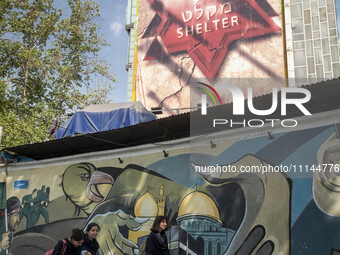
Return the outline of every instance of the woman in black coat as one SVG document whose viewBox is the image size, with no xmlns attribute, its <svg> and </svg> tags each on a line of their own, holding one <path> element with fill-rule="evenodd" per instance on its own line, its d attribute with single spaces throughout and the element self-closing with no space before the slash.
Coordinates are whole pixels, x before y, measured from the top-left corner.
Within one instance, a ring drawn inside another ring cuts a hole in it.
<svg viewBox="0 0 340 255">
<path fill-rule="evenodd" d="M 147 254 L 148 255 L 169 255 L 168 245 L 167 238 L 165 232 L 167 229 L 167 218 L 164 216 L 157 216 L 155 220 L 151 229 L 151 232 L 147 239 L 146 244 L 145 250 Z"/>
<path fill-rule="evenodd" d="M 77 228 L 72 230 L 72 234 L 70 238 L 71 239 L 65 238 L 66 244 L 66 249 L 64 253 L 62 253 L 64 247 L 64 243 L 63 240 L 58 241 L 58 242 L 54 249 L 53 250 L 52 255 L 61 255 L 59 254 L 68 255 L 81 255 L 82 250 L 81 246 L 84 241 L 84 235 L 83 231 Z M 85 253 L 85 255 L 92 255 L 89 253 Z"/>
<path fill-rule="evenodd" d="M 91 254 L 89 255 L 95 255 L 97 252 L 99 248 L 99 245 L 96 239 L 97 236 L 100 230 L 100 228 L 98 224 L 93 222 L 88 225 L 86 229 L 86 232 L 83 244 L 82 245 L 82 251 L 87 251 Z"/>
</svg>

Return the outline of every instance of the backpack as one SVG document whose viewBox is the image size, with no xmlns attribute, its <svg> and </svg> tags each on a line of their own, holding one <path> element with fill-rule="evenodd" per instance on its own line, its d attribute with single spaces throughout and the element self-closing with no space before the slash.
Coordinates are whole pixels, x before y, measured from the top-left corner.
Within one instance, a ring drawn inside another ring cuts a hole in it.
<svg viewBox="0 0 340 255">
<path fill-rule="evenodd" d="M 63 245 L 60 255 L 64 255 L 64 254 L 66 250 L 66 241 L 65 240 L 61 240 L 63 241 Z M 43 255 L 52 255 L 52 254 L 54 250 L 55 249 L 52 249 L 48 251 Z"/>
</svg>

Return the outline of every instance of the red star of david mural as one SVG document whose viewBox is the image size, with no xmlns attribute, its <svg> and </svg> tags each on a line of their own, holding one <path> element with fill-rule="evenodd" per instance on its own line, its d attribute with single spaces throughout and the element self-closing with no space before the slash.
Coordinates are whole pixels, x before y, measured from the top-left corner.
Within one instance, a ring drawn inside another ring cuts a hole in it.
<svg viewBox="0 0 340 255">
<path fill-rule="evenodd" d="M 157 33 L 161 38 L 164 45 L 168 53 L 172 53 L 186 51 L 199 68 L 209 80 L 213 79 L 218 71 L 231 43 L 236 40 L 243 38 L 251 38 L 279 31 L 281 30 L 280 26 L 273 20 L 279 16 L 265 0 L 232 0 L 228 1 L 224 0 L 148 0 L 150 5 L 161 18 L 161 22 L 157 29 Z M 156 59 L 154 47 L 158 48 L 159 52 L 165 52 L 160 49 L 160 45 L 156 37 L 143 60 Z"/>
</svg>

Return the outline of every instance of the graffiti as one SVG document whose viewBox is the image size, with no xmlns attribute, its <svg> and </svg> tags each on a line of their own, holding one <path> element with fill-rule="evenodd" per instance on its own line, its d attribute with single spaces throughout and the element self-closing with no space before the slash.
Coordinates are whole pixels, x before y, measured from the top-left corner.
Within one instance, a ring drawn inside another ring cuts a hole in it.
<svg viewBox="0 0 340 255">
<path fill-rule="evenodd" d="M 234 1 L 226 2 L 222 5 L 219 1 L 209 0 L 204 4 L 193 5 L 189 1 L 185 1 L 180 4 L 176 0 L 170 1 L 160 1 L 148 0 L 151 8 L 161 17 L 162 21 L 157 30 L 157 34 L 161 37 L 167 52 L 172 53 L 186 51 L 191 58 L 204 74 L 206 78 L 213 80 L 221 65 L 228 51 L 232 42 L 238 40 L 246 38 L 251 38 L 281 31 L 281 28 L 275 23 L 273 19 L 278 16 L 266 1 L 261 1 L 261 4 L 255 4 L 250 1 Z M 150 59 L 149 53 L 151 48 L 145 58 Z M 265 4 L 267 8 L 261 9 Z"/>
<path fill-rule="evenodd" d="M 0 231 L 1 241 L 0 246 L 1 244 L 0 255 L 9 254 L 11 255 L 12 254 L 7 252 L 10 248 L 12 241 L 13 237 L 13 233 L 16 229 L 16 226 L 19 224 L 20 220 L 20 216 L 19 215 L 21 206 L 20 201 L 17 197 L 11 197 L 7 200 L 6 205 L 6 209 L 1 209 L 0 216 L 0 224 L 1 228 Z M 0 192 L 4 192 L 3 190 Z M 7 216 L 6 214 L 7 211 Z"/>
<path fill-rule="evenodd" d="M 214 241 L 220 242 L 220 252 L 224 251 L 227 247 L 235 231 L 222 226 L 224 214 L 220 216 L 220 210 L 225 211 L 224 205 L 219 209 L 213 199 L 208 194 L 206 189 L 202 188 L 205 192 L 198 190 L 198 184 L 194 190 L 189 190 L 163 177 L 150 172 L 147 174 L 139 172 L 140 167 L 136 166 L 129 166 L 122 174 L 123 180 L 139 180 L 137 176 L 148 179 L 149 186 L 140 188 L 146 191 L 139 196 L 130 193 L 109 199 L 95 210 L 89 222 L 93 221 L 100 224 L 102 230 L 98 236 L 98 241 L 101 247 L 101 254 L 134 254 L 136 249 L 143 254 L 146 237 L 148 236 L 153 222 L 157 215 L 165 215 L 169 218 L 170 228 L 170 238 L 169 243 L 180 242 L 183 246 L 187 243 L 186 238 L 193 240 L 188 248 L 202 254 L 207 247 L 202 246 L 199 240 L 214 237 Z M 120 209 L 115 212 L 117 200 L 121 202 L 123 197 L 127 197 L 125 203 L 119 207 Z M 126 233 L 117 231 L 124 226 L 129 230 Z M 180 240 L 172 238 L 178 238 L 178 232 L 184 235 Z M 159 189 L 156 188 L 157 183 L 159 183 Z M 221 192 L 226 191 L 222 187 Z M 121 247 L 126 247 L 123 251 Z M 166 192 L 167 189 L 172 192 Z"/>
<path fill-rule="evenodd" d="M 330 135 L 328 139 L 321 145 L 317 153 L 315 166 L 325 165 L 327 167 L 319 169 L 316 167 L 314 168 L 312 190 L 313 198 L 304 209 L 292 229 L 293 236 L 292 247 L 294 254 L 298 254 L 302 252 L 306 254 L 337 254 L 340 248 L 338 241 L 340 223 L 339 210 L 340 201 L 338 184 L 339 180 L 338 168 L 340 159 L 340 150 L 339 129 L 337 124 L 336 132 Z M 312 233 L 308 237 L 302 233 Z"/>
<path fill-rule="evenodd" d="M 214 254 L 304 254 L 315 255 L 336 253 L 340 248 L 337 237 L 340 233 L 339 201 L 337 188 L 338 176 L 336 168 L 313 172 L 317 165 L 328 164 L 338 164 L 340 157 L 340 144 L 337 131 L 332 125 L 318 128 L 275 134 L 272 140 L 264 137 L 243 140 L 226 145 L 223 150 L 202 145 L 195 153 L 171 151 L 170 156 L 150 159 L 147 164 L 129 164 L 123 167 L 112 166 L 109 160 L 82 162 L 74 162 L 68 165 L 61 163 L 55 172 L 57 182 L 53 185 L 47 182 L 27 194 L 22 190 L 16 190 L 17 197 L 8 199 L 8 231 L 3 227 L 1 245 L 15 255 L 28 254 L 29 249 L 34 254 L 41 254 L 50 249 L 74 227 L 85 227 L 91 222 L 99 223 L 101 230 L 96 238 L 100 246 L 99 254 L 145 254 L 145 242 L 155 217 L 159 215 L 165 215 L 169 221 L 167 234 L 169 247 L 172 254 L 179 254 L 183 253 L 205 255 Z M 194 171 L 198 169 L 211 169 L 218 164 L 224 171 Z M 142 154 L 132 158 L 134 162 L 145 162 L 146 157 Z M 291 171 L 282 171 L 292 165 L 300 166 L 304 166 L 302 175 L 298 166 Z M 270 172 L 254 171 L 259 168 L 274 170 Z M 28 212 L 37 201 L 33 216 Z M 7 185 L 8 192 L 12 196 L 13 192 L 10 188 L 14 185 Z M 242 173 L 241 168 L 255 170 Z M 45 166 L 35 171 L 46 171 Z M 26 171 L 19 172 L 25 177 Z M 5 213 L 1 211 L 2 221 Z"/>
<path fill-rule="evenodd" d="M 75 207 L 75 214 L 79 215 L 79 212 L 82 211 L 88 216 L 93 210 L 97 203 L 103 201 L 106 197 L 114 181 L 113 177 L 117 174 L 114 168 L 111 169 L 111 175 L 102 171 L 96 168 L 93 164 L 87 163 L 80 163 L 73 165 L 69 166 L 65 171 L 62 176 L 62 181 L 61 185 L 66 198 L 70 200 Z M 103 171 L 107 170 L 105 167 Z"/>
<path fill-rule="evenodd" d="M 139 219 L 126 214 L 121 210 L 119 210 L 115 212 L 110 212 L 103 215 L 97 214 L 92 220 L 100 225 L 101 229 L 100 236 L 99 234 L 97 240 L 100 245 L 100 254 L 130 254 L 132 255 L 138 253 L 138 245 L 127 238 L 120 232 L 120 228 L 125 227 L 130 231 L 137 231 L 141 228 L 142 224 L 149 219 Z"/>
<path fill-rule="evenodd" d="M 252 155 L 246 155 L 232 165 L 236 167 L 237 172 L 213 172 L 212 174 L 203 176 L 210 183 L 220 185 L 238 177 L 235 181 L 240 185 L 244 193 L 247 211 L 243 221 L 242 226 L 238 231 L 229 249 L 227 254 L 249 254 L 258 246 L 258 252 L 263 253 L 263 250 L 267 250 L 265 254 L 288 254 L 289 250 L 289 228 L 288 224 L 290 215 L 290 197 L 291 187 L 289 178 L 280 172 L 276 173 L 270 173 L 264 174 L 260 172 L 254 172 L 247 176 L 240 171 L 239 167 L 252 166 L 266 166 L 268 163 Z M 271 210 L 267 210 L 273 202 L 274 197 L 280 197 L 280 204 Z M 255 229 L 261 229 L 261 231 L 255 231 Z M 193 169 L 197 168 L 194 164 Z M 273 228 L 274 224 L 277 228 Z M 245 176 L 239 176 L 240 174 Z"/>
<path fill-rule="evenodd" d="M 179 108 L 184 112 L 184 107 L 196 107 L 199 95 L 192 89 L 197 86 L 197 81 L 207 83 L 216 88 L 217 83 L 232 84 L 231 80 L 240 78 L 240 81 L 233 83 L 245 92 L 247 87 L 254 87 L 253 95 L 256 96 L 270 93 L 273 87 L 281 88 L 285 86 L 284 82 L 284 38 L 281 27 L 284 22 L 281 14 L 282 2 L 277 0 L 240 1 L 228 0 L 185 1 L 173 0 L 140 0 L 138 15 L 142 15 L 137 26 L 137 36 L 135 54 L 139 66 L 133 66 L 136 70 L 136 96 L 148 109 L 156 106 L 166 109 L 175 109 Z M 221 93 L 221 99 L 226 102 L 231 102 L 230 98 L 228 93 Z M 271 82 L 262 82 L 263 78 L 271 79 Z M 165 116 L 174 113 L 168 111 L 163 113 Z"/>
<path fill-rule="evenodd" d="M 22 205 L 23 207 L 20 212 L 20 219 L 21 221 L 24 216 L 26 219 L 26 228 L 30 228 L 34 226 L 35 226 L 39 219 L 40 215 L 42 215 L 45 221 L 45 223 L 49 223 L 49 218 L 47 209 L 46 209 L 49 203 L 49 201 L 50 187 L 45 188 L 45 184 L 38 191 L 36 188 L 31 192 L 33 193 L 23 196 L 22 201 Z"/>
</svg>

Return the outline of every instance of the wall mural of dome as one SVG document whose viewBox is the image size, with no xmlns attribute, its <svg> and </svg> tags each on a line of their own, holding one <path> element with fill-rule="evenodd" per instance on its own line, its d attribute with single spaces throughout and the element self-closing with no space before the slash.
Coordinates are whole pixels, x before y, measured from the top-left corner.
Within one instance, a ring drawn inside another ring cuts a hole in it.
<svg viewBox="0 0 340 255">
<path fill-rule="evenodd" d="M 186 196 L 181 203 L 178 211 L 177 226 L 186 231 L 193 239 L 205 244 L 200 250 L 196 250 L 197 254 L 213 254 L 220 255 L 226 250 L 235 232 L 234 230 L 222 227 L 222 223 L 220 220 L 220 216 L 218 208 L 212 198 L 207 194 L 198 190 L 198 185 L 196 184 L 195 190 Z M 195 246 L 199 248 L 199 245 Z"/>
<path fill-rule="evenodd" d="M 187 195 L 183 200 L 179 208 L 178 215 L 179 218 L 187 216 L 191 216 L 195 215 L 206 216 L 215 219 L 219 221 L 220 219 L 220 215 L 217 207 L 215 203 L 212 198 L 211 198 L 206 194 L 197 190 L 197 186 L 195 191 Z"/>
<path fill-rule="evenodd" d="M 149 191 L 148 191 L 144 193 L 137 202 L 135 208 L 134 207 L 134 212 L 137 217 L 153 217 L 157 216 L 158 211 L 158 207 L 157 203 L 155 199 Z"/>
</svg>

